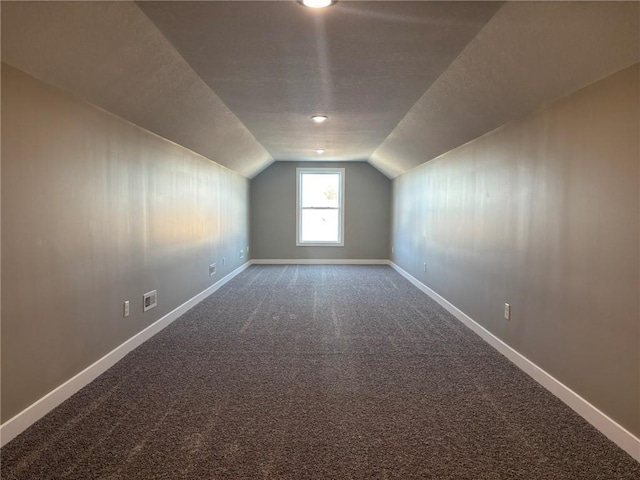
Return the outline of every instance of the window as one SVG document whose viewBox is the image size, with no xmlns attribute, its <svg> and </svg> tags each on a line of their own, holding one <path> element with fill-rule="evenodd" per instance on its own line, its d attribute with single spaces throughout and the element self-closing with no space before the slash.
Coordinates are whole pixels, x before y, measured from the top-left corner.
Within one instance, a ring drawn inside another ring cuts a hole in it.
<svg viewBox="0 0 640 480">
<path fill-rule="evenodd" d="M 297 246 L 313 245 L 318 246 L 344 246 L 344 240 L 343 228 L 344 222 L 344 168 L 297 168 Z"/>
</svg>

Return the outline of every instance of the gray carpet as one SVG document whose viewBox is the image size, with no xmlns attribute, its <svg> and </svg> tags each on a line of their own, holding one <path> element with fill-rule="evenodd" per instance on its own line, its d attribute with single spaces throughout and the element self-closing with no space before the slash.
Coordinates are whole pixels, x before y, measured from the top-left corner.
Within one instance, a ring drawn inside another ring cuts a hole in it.
<svg viewBox="0 0 640 480">
<path fill-rule="evenodd" d="M 266 478 L 301 479 L 395 478 L 452 479 L 640 479 L 640 465 L 390 268 L 382 266 L 253 266 L 135 351 L 6 446 L 1 452 L 2 479 L 255 479 Z"/>
</svg>

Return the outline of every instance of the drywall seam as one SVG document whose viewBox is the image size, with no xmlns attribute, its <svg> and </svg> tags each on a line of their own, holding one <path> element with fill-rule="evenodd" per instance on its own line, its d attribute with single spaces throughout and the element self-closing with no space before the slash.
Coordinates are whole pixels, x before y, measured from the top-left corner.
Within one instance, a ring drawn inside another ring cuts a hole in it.
<svg viewBox="0 0 640 480">
<path fill-rule="evenodd" d="M 211 286 L 193 297 L 135 335 L 77 374 L 35 402 L 0 426 L 0 447 L 4 446 L 38 420 L 91 382 L 114 365 L 125 356 L 146 341 L 162 330 L 190 309 L 212 294 L 248 267 L 251 262 L 246 262 Z"/>
<path fill-rule="evenodd" d="M 254 259 L 249 262 L 254 265 L 281 265 L 285 264 L 296 265 L 377 265 L 389 265 L 389 260 L 383 259 Z"/>
<path fill-rule="evenodd" d="M 640 439 L 634 435 L 578 394 L 497 337 L 441 296 L 390 260 L 391 267 L 447 310 L 451 314 L 477 334 L 486 342 L 559 399 L 636 460 L 640 462 Z"/>
</svg>

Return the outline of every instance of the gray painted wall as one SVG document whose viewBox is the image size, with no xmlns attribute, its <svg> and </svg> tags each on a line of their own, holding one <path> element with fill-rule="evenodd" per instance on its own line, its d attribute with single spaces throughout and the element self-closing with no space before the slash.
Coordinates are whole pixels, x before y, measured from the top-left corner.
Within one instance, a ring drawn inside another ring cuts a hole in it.
<svg viewBox="0 0 640 480">
<path fill-rule="evenodd" d="M 251 256 L 255 259 L 387 259 L 389 251 L 390 205 L 391 181 L 366 162 L 276 162 L 251 180 Z M 343 247 L 328 247 L 296 246 L 296 171 L 297 167 L 322 167 L 345 168 L 345 227 Z"/>
<path fill-rule="evenodd" d="M 30 76 L 2 64 L 2 345 L 2 418 L 4 422 L 119 345 L 245 262 L 238 253 L 248 245 L 248 180 L 200 156 L 48 86 Z M 158 308 L 142 313 L 142 294 L 157 288 Z M 125 319 L 122 312 L 124 300 L 131 301 L 131 316 Z M 208 264 L 217 261 L 217 275 L 209 277 Z"/>
<path fill-rule="evenodd" d="M 635 65 L 573 94 L 536 113 L 493 132 L 397 178 L 393 183 L 392 260 L 511 346 L 596 406 L 637 436 L 640 432 L 639 207 L 639 66 Z M 503 303 L 511 303 L 511 321 L 503 320 Z"/>
</svg>

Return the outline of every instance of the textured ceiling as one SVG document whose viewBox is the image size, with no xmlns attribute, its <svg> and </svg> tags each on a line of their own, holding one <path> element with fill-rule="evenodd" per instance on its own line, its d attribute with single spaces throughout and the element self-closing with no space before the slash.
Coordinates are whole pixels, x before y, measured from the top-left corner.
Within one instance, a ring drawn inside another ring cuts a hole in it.
<svg viewBox="0 0 640 480">
<path fill-rule="evenodd" d="M 477 36 L 428 90 L 370 158 L 371 163 L 390 177 L 400 174 L 584 86 L 640 61 L 640 3 L 630 2 L 514 2 L 505 4 Z"/>
<path fill-rule="evenodd" d="M 318 160 L 315 148 L 325 149 L 322 159 L 339 160 L 367 159 L 396 126 L 411 107 L 441 74 L 498 9 L 499 3 L 477 2 L 340 2 L 326 10 L 308 9 L 294 2 L 189 2 L 139 2 L 142 9 L 191 66 L 248 128 L 273 157 L 279 160 Z M 309 116 L 317 112 L 328 114 L 329 120 L 321 125 L 313 124 Z"/>
<path fill-rule="evenodd" d="M 571 92 L 640 60 L 639 2 L 465 2 L 341 1 L 326 10 L 309 10 L 292 1 L 181 2 L 2 2 L 2 61 L 250 177 L 275 160 L 368 160 L 391 178 Z M 308 118 L 315 112 L 331 116 L 326 124 L 314 125 Z M 327 150 L 321 157 L 315 153 L 316 147 Z"/>
<path fill-rule="evenodd" d="M 2 11 L 2 60 L 40 79 L 200 154 L 246 176 L 251 176 L 274 160 L 249 131 L 202 80 L 133 2 L 7 2 L 0 3 Z"/>
</svg>

